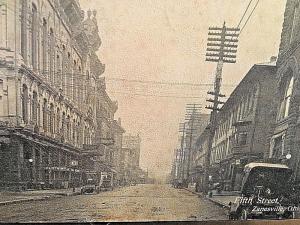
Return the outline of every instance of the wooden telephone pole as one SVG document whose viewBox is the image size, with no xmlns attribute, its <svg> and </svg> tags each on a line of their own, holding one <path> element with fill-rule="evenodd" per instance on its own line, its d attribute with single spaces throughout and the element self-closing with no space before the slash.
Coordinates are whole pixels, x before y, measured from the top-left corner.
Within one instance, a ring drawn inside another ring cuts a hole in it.
<svg viewBox="0 0 300 225">
<path fill-rule="evenodd" d="M 200 104 L 196 104 L 195 103 L 191 104 L 187 104 L 186 109 L 185 120 L 188 125 L 188 128 L 186 128 L 186 131 L 189 138 L 188 143 L 189 141 L 189 144 L 187 154 L 187 169 L 186 184 L 187 186 L 190 181 L 191 158 L 192 152 L 193 136 L 198 127 L 199 124 L 198 124 L 201 118 L 200 113 L 200 109 L 202 108 Z"/>
<path fill-rule="evenodd" d="M 226 96 L 220 93 L 222 77 L 222 71 L 224 63 L 235 63 L 236 61 L 237 44 L 240 28 L 227 28 L 224 21 L 223 27 L 210 27 L 208 35 L 209 35 L 207 46 L 206 61 L 217 62 L 217 67 L 215 75 L 214 90 L 207 93 L 212 96 L 214 96 L 206 101 L 213 103 L 212 105 L 204 107 L 211 110 L 210 123 L 210 128 L 208 144 L 208 150 L 205 159 L 205 164 L 204 187 L 204 193 L 208 193 L 209 187 L 210 157 L 211 159 L 212 145 L 214 136 L 216 128 L 217 122 L 217 114 L 220 109 L 218 104 L 222 104 L 225 102 L 219 101 L 219 98 Z"/>
</svg>

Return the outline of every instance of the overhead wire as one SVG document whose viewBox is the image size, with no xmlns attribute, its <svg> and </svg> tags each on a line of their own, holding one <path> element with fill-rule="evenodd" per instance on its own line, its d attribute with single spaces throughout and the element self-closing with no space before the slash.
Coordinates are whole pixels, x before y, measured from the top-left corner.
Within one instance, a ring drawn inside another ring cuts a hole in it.
<svg viewBox="0 0 300 225">
<path fill-rule="evenodd" d="M 240 33 L 240 35 L 249 21 L 254 12 L 257 7 L 257 6 L 260 1 L 261 0 L 257 0 L 256 4 L 255 5 L 247 19 L 245 23 L 242 28 L 241 27 Z"/>
</svg>

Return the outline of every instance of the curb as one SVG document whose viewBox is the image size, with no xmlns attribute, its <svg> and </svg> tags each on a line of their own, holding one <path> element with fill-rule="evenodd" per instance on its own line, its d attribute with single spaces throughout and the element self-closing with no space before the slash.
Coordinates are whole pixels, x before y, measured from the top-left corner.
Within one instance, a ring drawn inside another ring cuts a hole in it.
<svg viewBox="0 0 300 225">
<path fill-rule="evenodd" d="M 43 196 L 45 197 L 36 198 L 32 198 L 24 199 L 16 200 L 8 201 L 0 202 L 0 206 L 5 205 L 17 204 L 20 203 L 27 202 L 40 201 L 47 200 L 53 198 L 58 197 L 60 196 L 54 196 L 56 197 L 52 196 L 53 197 L 49 196 Z"/>
<path fill-rule="evenodd" d="M 212 199 L 207 197 L 205 197 L 206 199 L 219 206 L 226 209 L 230 209 L 229 205 L 227 205 L 224 203 L 217 200 Z"/>
<path fill-rule="evenodd" d="M 198 195 L 198 196 L 206 199 L 220 207 L 227 209 L 230 209 L 229 205 L 226 204 L 217 200 L 210 198 L 205 196 L 201 193 L 196 192 L 192 190 L 185 188 L 184 189 L 194 194 Z"/>
<path fill-rule="evenodd" d="M 51 196 L 46 196 L 35 198 L 31 198 L 15 200 L 0 202 L 0 206 L 6 205 L 10 205 L 15 204 L 27 202 L 42 201 L 50 199 L 59 198 L 60 198 L 64 196 L 74 196 L 82 194 L 80 192 L 76 192 L 74 193 L 61 193 L 55 194 Z"/>
</svg>

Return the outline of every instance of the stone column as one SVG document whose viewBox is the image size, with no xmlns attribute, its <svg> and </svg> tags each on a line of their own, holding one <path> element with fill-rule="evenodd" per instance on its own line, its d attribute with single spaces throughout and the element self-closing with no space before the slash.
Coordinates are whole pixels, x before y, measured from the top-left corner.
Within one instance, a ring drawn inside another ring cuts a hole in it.
<svg viewBox="0 0 300 225">
<path fill-rule="evenodd" d="M 31 171 L 32 175 L 31 174 L 32 181 L 33 183 L 37 182 L 37 178 L 36 173 L 37 175 L 36 166 L 36 159 L 37 161 L 36 154 L 36 147 L 32 147 L 32 153 L 31 157 L 33 160 L 32 165 L 31 163 L 31 167 L 32 173 Z"/>
<path fill-rule="evenodd" d="M 58 174 L 58 178 L 61 182 L 61 172 L 60 168 L 62 167 L 61 162 L 61 155 L 62 153 L 59 149 L 58 152 L 58 165 L 59 169 Z"/>
<path fill-rule="evenodd" d="M 22 142 L 20 141 L 18 145 L 18 177 L 20 182 L 24 181 L 24 176 L 23 178 L 22 172 L 24 169 L 24 147 Z"/>
</svg>

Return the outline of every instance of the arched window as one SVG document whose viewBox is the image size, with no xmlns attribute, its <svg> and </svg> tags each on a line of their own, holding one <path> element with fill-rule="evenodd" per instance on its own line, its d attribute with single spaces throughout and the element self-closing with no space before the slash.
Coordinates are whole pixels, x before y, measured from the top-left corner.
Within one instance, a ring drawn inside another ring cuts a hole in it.
<svg viewBox="0 0 300 225">
<path fill-rule="evenodd" d="M 24 83 L 22 93 L 22 117 L 25 124 L 29 123 L 28 122 L 28 89 L 26 85 Z"/>
<path fill-rule="evenodd" d="M 61 88 L 62 82 L 62 72 L 61 63 L 61 59 L 59 53 L 58 53 L 56 57 L 56 62 L 57 60 L 56 65 L 57 71 L 55 72 L 57 72 L 56 79 L 55 86 L 56 84 L 57 88 Z"/>
<path fill-rule="evenodd" d="M 73 94 L 72 92 L 73 96 L 73 100 L 75 101 L 76 100 L 77 88 L 77 84 L 76 80 L 77 80 L 76 78 L 78 74 L 76 67 L 76 60 L 74 60 L 73 65 L 73 71 L 72 78 L 72 82 Z"/>
<path fill-rule="evenodd" d="M 34 90 L 32 97 L 32 120 L 35 125 L 37 124 L 38 108 L 38 103 L 37 94 Z"/>
<path fill-rule="evenodd" d="M 70 117 L 68 114 L 66 121 L 66 136 L 67 140 L 70 140 L 70 132 L 71 134 L 70 129 Z"/>
<path fill-rule="evenodd" d="M 66 71 L 66 94 L 69 99 L 71 99 L 72 89 L 71 91 L 72 81 L 72 74 L 71 67 L 72 69 L 71 62 L 72 64 L 71 59 L 71 55 L 69 51 L 67 54 Z"/>
<path fill-rule="evenodd" d="M 64 111 L 62 114 L 62 124 L 61 133 L 63 136 L 64 139 L 66 135 L 65 132 L 66 128 L 65 130 L 66 126 L 66 115 Z"/>
<path fill-rule="evenodd" d="M 60 121 L 61 123 L 60 118 L 61 120 L 60 115 L 60 110 L 61 109 L 57 108 L 56 117 L 56 130 L 57 132 L 55 133 L 59 133 L 60 131 Z"/>
<path fill-rule="evenodd" d="M 293 91 L 294 81 L 294 77 L 292 76 L 287 76 L 283 81 L 280 87 L 281 94 L 280 101 L 280 106 L 278 116 L 278 120 L 284 119 L 285 118 L 289 115 L 290 109 L 290 103 Z"/>
<path fill-rule="evenodd" d="M 50 65 L 49 66 L 50 68 L 49 69 L 50 81 L 53 85 L 54 83 L 54 72 L 55 74 L 54 65 L 54 59 L 55 55 L 54 57 L 55 47 L 55 40 L 54 33 L 52 28 L 50 28 L 50 32 L 49 47 L 49 61 Z"/>
<path fill-rule="evenodd" d="M 48 100 L 44 99 L 43 106 L 43 128 L 44 132 L 47 132 L 48 130 L 48 120 L 47 116 L 48 118 L 48 112 L 47 101 Z"/>
<path fill-rule="evenodd" d="M 87 103 L 88 87 L 90 78 L 90 74 L 88 70 L 86 72 L 86 78 L 83 93 L 84 91 L 83 95 L 83 99 L 84 103 Z"/>
<path fill-rule="evenodd" d="M 67 58 L 65 46 L 63 44 L 62 55 L 61 66 L 62 70 L 61 75 L 62 73 L 62 88 L 65 94 L 66 92 L 66 81 L 67 77 L 66 74 Z"/>
<path fill-rule="evenodd" d="M 76 123 L 75 119 L 73 119 L 72 130 L 72 139 L 73 143 L 76 143 L 76 138 L 75 140 L 76 136 Z"/>
<path fill-rule="evenodd" d="M 37 13 L 37 9 L 35 5 L 33 3 L 32 6 L 32 12 L 31 29 L 31 45 L 32 49 L 31 53 L 31 57 L 33 69 L 37 69 L 37 48 L 38 50 L 37 41 L 38 23 Z"/>
<path fill-rule="evenodd" d="M 22 7 L 21 24 L 21 54 L 23 58 L 25 63 L 27 63 L 27 29 L 28 14 L 27 10 L 28 10 L 27 4 L 27 0 L 23 0 L 22 3 Z M 1 6 L 0 8 L 1 10 Z"/>
<path fill-rule="evenodd" d="M 54 110 L 54 106 L 51 102 L 50 107 L 50 116 L 49 120 L 50 118 L 49 125 L 49 129 L 51 134 L 54 134 L 55 132 L 55 127 L 54 129 L 55 125 L 55 115 Z"/>
<path fill-rule="evenodd" d="M 42 34 L 42 56 L 43 62 L 42 60 L 43 66 L 42 64 L 43 68 L 43 74 L 45 77 L 48 73 L 47 58 L 47 50 L 48 40 L 48 36 L 47 23 L 45 19 L 43 19 Z"/>
</svg>

